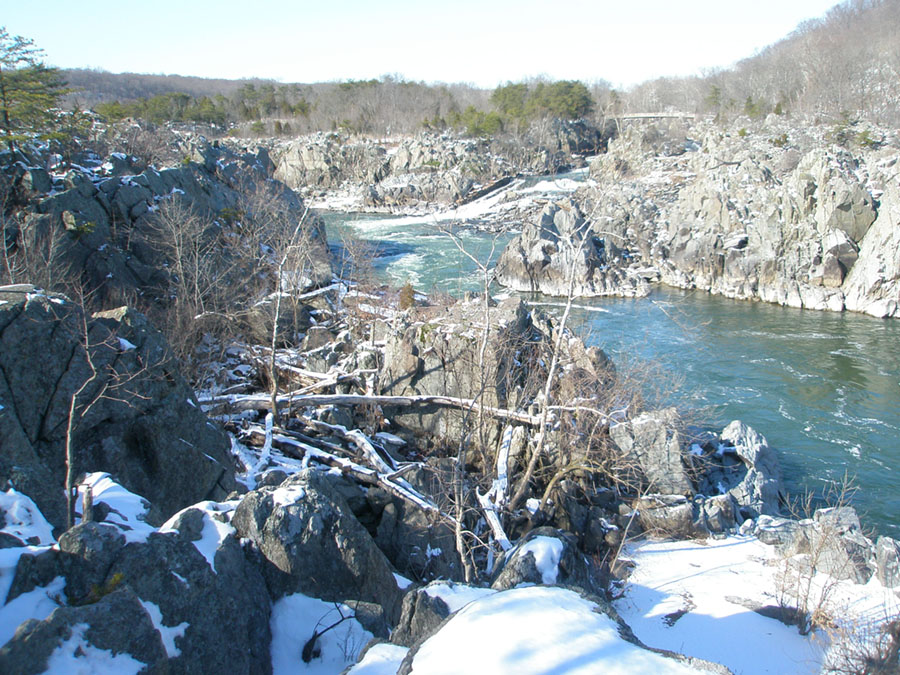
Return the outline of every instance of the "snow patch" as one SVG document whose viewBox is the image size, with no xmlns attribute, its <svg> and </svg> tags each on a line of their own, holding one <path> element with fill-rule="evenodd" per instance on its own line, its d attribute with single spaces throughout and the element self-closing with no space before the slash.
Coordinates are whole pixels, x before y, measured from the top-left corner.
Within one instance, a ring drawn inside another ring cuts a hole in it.
<svg viewBox="0 0 900 675">
<path fill-rule="evenodd" d="M 0 607 L 0 645 L 4 644 L 13 637 L 16 630 L 23 622 L 30 619 L 45 620 L 60 604 L 54 599 L 62 596 L 66 583 L 65 578 L 61 576 L 56 578 L 45 587 L 38 587 L 27 593 L 22 594 Z M 0 549 L 0 599 L 5 599 L 11 586 L 19 558 L 24 553 L 37 554 L 47 549 L 25 548 Z"/>
<path fill-rule="evenodd" d="M 159 533 L 177 532 L 174 524 L 183 512 L 192 509 L 200 510 L 203 514 L 203 528 L 200 539 L 192 542 L 197 550 L 203 555 L 213 572 L 217 572 L 215 565 L 215 554 L 229 535 L 235 534 L 236 530 L 227 522 L 223 522 L 220 518 L 234 509 L 236 504 L 232 502 L 221 502 L 205 501 L 193 505 L 175 514 L 159 528 Z"/>
<path fill-rule="evenodd" d="M 11 488 L 5 492 L 0 491 L 0 509 L 5 515 L 5 525 L 0 531 L 13 536 L 25 543 L 36 545 L 49 545 L 55 542 L 52 533 L 52 527 L 44 517 L 38 508 L 29 497 Z"/>
<path fill-rule="evenodd" d="M 546 585 L 552 585 L 557 583 L 559 562 L 563 551 L 563 542 L 557 538 L 537 536 L 519 548 L 518 555 L 522 556 L 529 552 L 534 556 L 535 564 L 542 577 L 542 582 Z"/>
<path fill-rule="evenodd" d="M 75 624 L 71 630 L 71 636 L 54 650 L 49 657 L 45 673 L 56 675 L 126 675 L 139 672 L 147 665 L 126 654 L 114 654 L 110 651 L 100 649 L 87 642 L 85 634 L 88 629 L 88 624 Z"/>
<path fill-rule="evenodd" d="M 126 339 L 119 336 L 118 340 L 121 352 L 133 350 L 138 348 L 135 345 Z"/>
<path fill-rule="evenodd" d="M 140 598 L 140 602 L 149 616 L 153 624 L 160 636 L 169 658 L 174 658 L 180 656 L 181 652 L 179 648 L 175 645 L 175 639 L 183 637 L 186 630 L 189 626 L 188 622 L 184 622 L 172 627 L 168 627 L 164 625 L 161 611 L 158 605 Z"/>
<path fill-rule="evenodd" d="M 78 486 L 79 494 L 77 509 L 81 508 L 85 486 L 89 485 L 92 489 L 93 500 L 95 504 L 103 501 L 111 509 L 104 522 L 114 525 L 122 531 L 128 543 L 140 543 L 145 542 L 148 536 L 156 531 L 154 527 L 148 524 L 145 519 L 149 510 L 149 503 L 142 497 L 129 491 L 114 481 L 108 473 L 102 472 L 96 472 L 87 475 L 82 484 Z"/>
<path fill-rule="evenodd" d="M 413 583 L 411 580 L 397 573 L 393 573 L 397 585 L 400 590 L 404 590 L 410 587 Z"/>
<path fill-rule="evenodd" d="M 306 497 L 306 492 L 304 488 L 300 486 L 294 485 L 295 486 L 281 487 L 277 488 L 272 494 L 273 503 L 275 507 L 283 507 L 292 505 Z"/>
<path fill-rule="evenodd" d="M 352 609 L 344 605 L 326 602 L 300 594 L 294 594 L 282 598 L 273 605 L 270 623 L 272 638 L 270 649 L 273 675 L 293 675 L 297 673 L 313 673 L 321 675 L 332 675 L 355 663 L 361 650 L 373 636 L 361 626 L 356 619 L 349 619 L 320 636 L 317 641 L 321 654 L 306 664 L 301 657 L 302 649 L 316 630 L 321 631 L 341 619 L 341 615 L 352 616 Z"/>
<path fill-rule="evenodd" d="M 797 629 L 752 611 L 748 606 L 778 606 L 779 592 L 777 579 L 784 562 L 773 548 L 752 537 L 734 535 L 720 540 L 694 541 L 646 542 L 627 546 L 624 553 L 636 563 L 622 598 L 616 602 L 616 610 L 645 644 L 721 663 L 735 672 L 774 673 L 818 673 L 822 667 L 828 640 L 820 635 L 801 636 Z M 900 601 L 874 579 L 864 586 L 832 580 L 827 609 L 832 616 L 850 624 L 879 612 L 900 613 Z"/>
<path fill-rule="evenodd" d="M 685 674 L 702 672 L 687 665 L 640 648 L 620 637 L 618 624 L 606 615 L 598 612 L 595 604 L 566 589 L 538 586 L 512 589 L 484 597 L 468 605 L 446 623 L 440 631 L 422 644 L 412 663 L 412 673 L 424 675 L 459 673 L 514 673 L 521 675 L 544 673 L 565 673 L 569 675 L 601 673 L 628 675 L 639 673 L 662 673 Z"/>
<path fill-rule="evenodd" d="M 427 585 L 424 590 L 428 596 L 442 599 L 448 607 L 451 613 L 459 610 L 471 603 L 486 596 L 493 595 L 496 591 L 489 588 L 482 588 L 469 586 L 448 581 L 440 581 Z"/>
<path fill-rule="evenodd" d="M 379 643 L 368 650 L 363 658 L 347 672 L 354 675 L 395 675 L 398 671 L 403 660 L 409 651 L 407 647 L 385 643 Z"/>
</svg>

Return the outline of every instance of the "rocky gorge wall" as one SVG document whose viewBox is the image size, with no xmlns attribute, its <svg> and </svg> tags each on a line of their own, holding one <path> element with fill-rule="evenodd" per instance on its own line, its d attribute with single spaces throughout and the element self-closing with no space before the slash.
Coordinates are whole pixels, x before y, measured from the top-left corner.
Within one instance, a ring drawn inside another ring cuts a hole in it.
<svg viewBox="0 0 900 675">
<path fill-rule="evenodd" d="M 583 166 L 583 157 L 604 148 L 609 134 L 583 122 L 565 122 L 556 120 L 528 130 L 513 140 L 492 140 L 481 138 L 460 138 L 449 134 L 423 133 L 415 137 L 392 139 L 347 138 L 338 133 L 318 134 L 271 146 L 276 178 L 307 196 L 321 196 L 329 191 L 344 190 L 357 210 L 390 209 L 420 205 L 453 205 L 476 198 L 481 188 L 506 177 L 522 173 L 539 175 L 554 174 L 575 166 Z"/>
<path fill-rule="evenodd" d="M 900 144 L 894 132 L 859 133 L 864 143 L 838 145 L 829 127 L 800 127 L 772 115 L 764 122 L 724 129 L 709 121 L 688 128 L 661 129 L 656 126 L 629 126 L 590 167 L 594 184 L 580 192 L 581 208 L 591 218 L 596 236 L 637 251 L 650 276 L 673 287 L 703 290 L 733 298 L 761 300 L 799 308 L 857 311 L 880 317 L 900 316 L 900 234 L 898 209 Z"/>
</svg>

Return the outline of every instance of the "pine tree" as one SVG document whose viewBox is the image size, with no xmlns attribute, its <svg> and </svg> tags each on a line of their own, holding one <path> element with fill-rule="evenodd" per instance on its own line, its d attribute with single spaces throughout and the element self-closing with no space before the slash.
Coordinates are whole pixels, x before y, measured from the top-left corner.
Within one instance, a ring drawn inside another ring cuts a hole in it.
<svg viewBox="0 0 900 675">
<path fill-rule="evenodd" d="M 58 69 L 44 65 L 42 61 L 45 52 L 35 46 L 33 40 L 18 36 L 11 36 L 4 27 L 0 27 L 0 124 L 8 149 L 13 150 L 16 143 L 46 131 L 51 127 L 60 98 L 66 93 L 65 84 Z"/>
</svg>

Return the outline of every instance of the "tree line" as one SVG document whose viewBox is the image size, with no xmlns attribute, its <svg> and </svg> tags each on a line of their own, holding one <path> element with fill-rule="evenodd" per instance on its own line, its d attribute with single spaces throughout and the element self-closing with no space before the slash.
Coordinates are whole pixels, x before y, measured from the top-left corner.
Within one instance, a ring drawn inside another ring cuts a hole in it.
<svg viewBox="0 0 900 675">
<path fill-rule="evenodd" d="M 47 136 L 70 133 L 85 121 L 76 114 L 62 114 L 62 110 L 92 108 L 110 122 L 132 117 L 160 124 L 167 122 L 194 122 L 215 125 L 240 135 L 291 135 L 336 130 L 366 134 L 410 134 L 425 128 L 436 130 L 452 129 L 472 136 L 519 135 L 537 120 L 586 118 L 598 124 L 629 112 L 677 111 L 713 115 L 724 121 L 740 115 L 797 114 L 828 121 L 864 119 L 883 124 L 900 123 L 900 0 L 845 0 L 820 18 L 803 22 L 789 36 L 729 69 L 712 70 L 693 77 L 659 78 L 619 92 L 600 79 L 590 87 L 579 81 L 545 81 L 507 82 L 490 91 L 465 84 L 427 84 L 388 74 L 377 79 L 311 84 L 283 84 L 264 80 L 230 81 L 178 76 L 114 74 L 90 70 L 61 71 L 44 64 L 42 51 L 29 39 L 0 32 L 0 125 L 7 148 L 34 132 Z"/>
</svg>

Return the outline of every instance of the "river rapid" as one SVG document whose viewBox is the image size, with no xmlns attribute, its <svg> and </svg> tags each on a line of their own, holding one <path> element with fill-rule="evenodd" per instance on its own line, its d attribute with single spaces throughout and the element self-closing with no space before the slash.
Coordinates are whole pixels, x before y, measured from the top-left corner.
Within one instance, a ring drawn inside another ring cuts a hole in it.
<svg viewBox="0 0 900 675">
<path fill-rule="evenodd" d="M 653 375 L 645 382 L 649 396 L 688 411 L 688 419 L 702 428 L 719 430 L 732 419 L 740 419 L 762 433 L 779 454 L 788 490 L 795 496 L 808 489 L 820 495 L 848 475 L 858 488 L 852 499 L 868 527 L 900 539 L 900 490 L 897 483 L 900 448 L 900 327 L 896 320 L 796 309 L 756 302 L 730 300 L 702 292 L 688 292 L 657 285 L 649 297 L 638 299 L 602 298 L 577 300 L 569 325 L 588 342 L 604 349 L 619 367 L 647 369 Z M 419 290 L 448 292 L 455 295 L 481 288 L 481 276 L 476 266 L 441 229 L 452 227 L 464 249 L 483 263 L 493 264 L 513 234 L 496 236 L 465 223 L 474 222 L 462 214 L 398 217 L 329 212 L 323 213 L 332 245 L 338 249 L 345 233 L 370 243 L 376 252 L 375 274 L 396 287 L 409 281 Z M 530 296 L 527 300 L 552 313 L 562 313 L 562 299 Z M 555 183 L 559 192 L 571 192 L 571 177 Z M 548 188 L 537 179 L 531 185 Z"/>
</svg>

